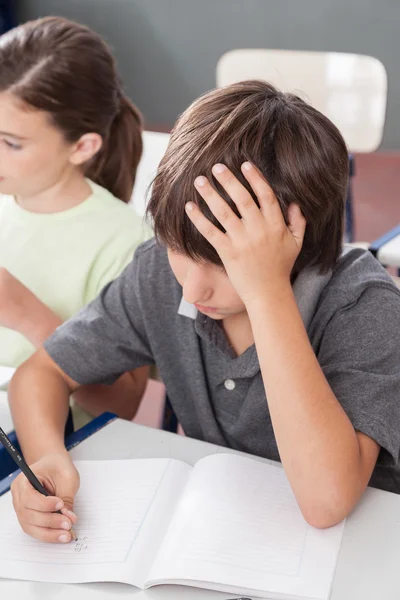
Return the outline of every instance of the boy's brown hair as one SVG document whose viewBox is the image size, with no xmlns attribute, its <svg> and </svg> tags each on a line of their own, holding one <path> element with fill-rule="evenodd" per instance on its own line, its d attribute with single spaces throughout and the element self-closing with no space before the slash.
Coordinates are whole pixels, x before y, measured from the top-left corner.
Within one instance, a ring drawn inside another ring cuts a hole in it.
<svg viewBox="0 0 400 600">
<path fill-rule="evenodd" d="M 243 81 L 205 94 L 193 103 L 179 118 L 173 130 L 167 151 L 160 164 L 147 210 L 154 223 L 156 237 L 173 250 L 180 252 L 197 261 L 205 261 L 221 266 L 221 260 L 214 249 L 197 230 L 185 213 L 185 204 L 189 201 L 196 202 L 207 217 L 216 225 L 223 230 L 194 187 L 195 177 L 205 175 L 212 184 L 238 215 L 236 207 L 213 176 L 211 170 L 215 163 L 224 163 L 256 199 L 240 169 L 243 161 L 250 161 L 260 170 L 274 191 L 286 221 L 288 205 L 298 203 L 307 223 L 303 246 L 293 271 L 298 272 L 307 265 L 315 264 L 323 273 L 333 267 L 341 252 L 344 226 L 344 210 L 348 181 L 348 155 L 345 143 L 338 130 L 329 119 L 295 95 L 280 92 L 270 84 L 260 81 Z"/>
</svg>

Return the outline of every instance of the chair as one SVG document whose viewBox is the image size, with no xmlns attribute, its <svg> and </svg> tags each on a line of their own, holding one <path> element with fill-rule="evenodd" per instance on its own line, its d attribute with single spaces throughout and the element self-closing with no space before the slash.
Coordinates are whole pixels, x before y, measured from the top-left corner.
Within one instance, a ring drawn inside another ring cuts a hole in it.
<svg viewBox="0 0 400 600">
<path fill-rule="evenodd" d="M 130 203 L 136 212 L 141 216 L 145 214 L 147 199 L 151 191 L 151 184 L 157 171 L 158 166 L 168 146 L 170 135 L 166 133 L 143 131 L 143 154 L 138 167 L 134 189 Z M 176 433 L 178 428 L 178 422 L 167 394 L 166 396 L 161 425 L 164 430 Z"/>
<path fill-rule="evenodd" d="M 396 267 L 400 276 L 400 225 L 398 225 L 370 244 L 369 249 L 376 258 L 386 267 Z"/>
<path fill-rule="evenodd" d="M 400 288 L 400 277 L 394 276 L 392 278 L 394 282 L 397 286 L 398 287 Z"/>
<path fill-rule="evenodd" d="M 137 170 L 136 178 L 133 192 L 130 203 L 136 212 L 141 216 L 145 214 L 147 199 L 151 188 L 151 184 L 157 171 L 158 166 L 168 146 L 170 135 L 166 133 L 143 131 L 143 154 Z"/>
<path fill-rule="evenodd" d="M 283 91 L 291 91 L 301 96 L 333 121 L 342 133 L 350 152 L 349 161 L 350 180 L 346 210 L 346 239 L 351 242 L 354 238 L 351 177 L 354 173 L 353 152 L 371 152 L 376 150 L 381 142 L 385 120 L 387 96 L 387 75 L 384 67 L 378 59 L 369 56 L 331 52 L 319 52 L 261 49 L 236 49 L 228 52 L 221 57 L 217 65 L 216 74 L 217 86 L 223 86 L 246 79 L 262 79 L 270 82 Z"/>
</svg>

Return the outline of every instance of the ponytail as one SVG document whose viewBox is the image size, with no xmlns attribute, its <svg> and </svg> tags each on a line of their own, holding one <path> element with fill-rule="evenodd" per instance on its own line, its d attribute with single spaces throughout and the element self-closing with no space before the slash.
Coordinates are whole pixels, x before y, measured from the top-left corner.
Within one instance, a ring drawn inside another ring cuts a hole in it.
<svg viewBox="0 0 400 600">
<path fill-rule="evenodd" d="M 120 102 L 120 109 L 112 122 L 109 134 L 103 141 L 103 146 L 93 159 L 87 169 L 86 176 L 110 191 L 116 197 L 127 203 L 131 197 L 136 175 L 137 168 L 142 154 L 143 146 L 142 138 L 143 122 L 141 114 L 136 107 L 126 96 L 122 95 Z"/>
</svg>

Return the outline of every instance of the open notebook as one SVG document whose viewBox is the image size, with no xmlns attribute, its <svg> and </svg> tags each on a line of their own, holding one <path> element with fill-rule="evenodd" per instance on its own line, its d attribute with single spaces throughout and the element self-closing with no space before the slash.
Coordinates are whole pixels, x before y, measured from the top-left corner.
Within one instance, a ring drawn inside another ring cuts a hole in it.
<svg viewBox="0 0 400 600">
<path fill-rule="evenodd" d="M 13 511 L 10 493 L 0 498 L 0 577 L 60 583 L 114 581 L 145 588 L 161 584 L 180 584 L 222 591 L 229 593 L 273 598 L 326 599 L 329 595 L 343 530 L 343 524 L 327 530 L 318 530 L 306 525 L 282 468 L 237 455 L 217 454 L 202 459 L 193 467 L 173 459 L 138 459 L 118 461 L 76 461 L 81 477 L 81 487 L 76 500 L 75 509 L 80 521 L 75 529 L 78 541 L 67 545 L 51 545 L 35 541 L 21 531 Z"/>
</svg>

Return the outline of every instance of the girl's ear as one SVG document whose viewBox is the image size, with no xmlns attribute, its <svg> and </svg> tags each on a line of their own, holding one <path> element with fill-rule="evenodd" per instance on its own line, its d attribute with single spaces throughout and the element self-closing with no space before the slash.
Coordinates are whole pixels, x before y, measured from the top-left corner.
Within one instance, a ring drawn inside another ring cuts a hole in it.
<svg viewBox="0 0 400 600">
<path fill-rule="evenodd" d="M 72 151 L 70 157 L 70 162 L 75 165 L 81 165 L 93 158 L 94 155 L 98 153 L 101 148 L 103 143 L 103 139 L 99 134 L 95 133 L 87 133 L 82 136 L 73 146 Z"/>
</svg>

